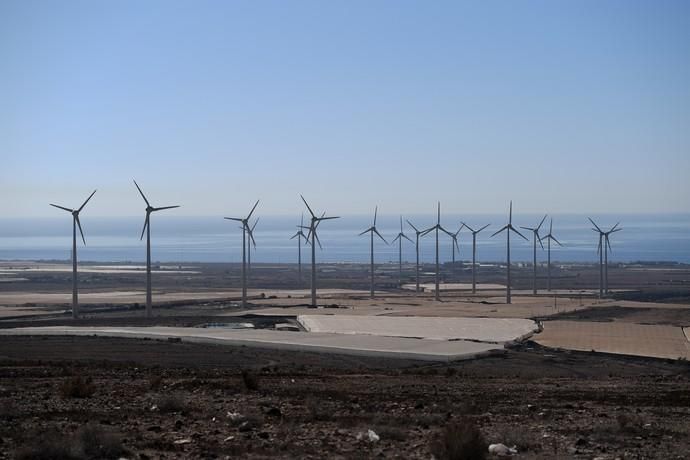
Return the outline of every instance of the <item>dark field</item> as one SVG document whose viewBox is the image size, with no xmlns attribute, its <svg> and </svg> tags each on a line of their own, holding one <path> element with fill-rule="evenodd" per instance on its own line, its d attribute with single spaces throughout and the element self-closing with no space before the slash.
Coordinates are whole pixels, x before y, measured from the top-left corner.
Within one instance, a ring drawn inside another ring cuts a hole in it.
<svg viewBox="0 0 690 460">
<path fill-rule="evenodd" d="M 1 337 L 0 342 L 0 434 L 4 459 L 19 455 L 39 455 L 43 450 L 71 448 L 76 457 L 177 458 L 298 458 L 428 458 L 439 451 L 436 443 L 447 424 L 476 425 L 487 442 L 517 445 L 520 458 L 685 458 L 690 446 L 690 367 L 687 363 L 546 350 L 529 343 L 498 357 L 445 365 L 432 365 L 416 362 L 262 350 L 155 341 L 106 338 L 36 337 Z M 381 439 L 377 443 L 356 437 L 372 428 Z M 85 390 L 85 397 L 74 397 L 74 386 Z M 99 450 L 88 442 L 110 446 Z"/>
</svg>

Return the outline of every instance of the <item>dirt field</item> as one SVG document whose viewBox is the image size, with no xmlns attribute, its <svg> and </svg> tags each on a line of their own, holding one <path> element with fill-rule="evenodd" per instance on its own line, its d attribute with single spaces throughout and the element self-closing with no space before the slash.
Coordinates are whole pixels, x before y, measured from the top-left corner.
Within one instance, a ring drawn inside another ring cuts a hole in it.
<svg viewBox="0 0 690 460">
<path fill-rule="evenodd" d="M 690 443 L 690 367 L 687 363 L 623 358 L 587 353 L 552 352 L 530 343 L 505 355 L 447 366 L 303 353 L 287 353 L 165 342 L 100 338 L 0 338 L 2 362 L 0 369 L 0 447 L 6 459 L 18 454 L 38 454 L 40 449 L 58 449 L 72 437 L 89 448 L 81 427 L 89 423 L 93 438 L 107 437 L 109 446 L 127 458 L 268 458 L 363 458 L 429 458 L 445 426 L 453 422 L 477 426 L 487 441 L 518 445 L 519 458 L 686 458 Z M 91 381 L 94 394 L 81 398 L 66 396 L 64 387 L 77 375 Z M 240 374 L 246 368 L 257 378 L 257 390 L 248 389 Z M 377 443 L 357 437 L 371 428 L 381 438 Z"/>
</svg>

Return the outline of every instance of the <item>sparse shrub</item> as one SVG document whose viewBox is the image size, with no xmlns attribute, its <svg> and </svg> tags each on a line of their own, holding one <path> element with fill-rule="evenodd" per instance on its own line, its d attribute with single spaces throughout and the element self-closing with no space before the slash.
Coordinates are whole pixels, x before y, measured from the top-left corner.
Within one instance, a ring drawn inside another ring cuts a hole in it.
<svg viewBox="0 0 690 460">
<path fill-rule="evenodd" d="M 54 430 L 40 433 L 39 432 L 30 434 L 25 441 L 25 446 L 14 453 L 17 460 L 52 460 L 59 459 L 68 460 L 77 458 L 72 452 L 70 438 Z"/>
<path fill-rule="evenodd" d="M 172 412 L 186 413 L 189 411 L 189 407 L 187 403 L 182 395 L 178 393 L 171 394 L 161 395 L 158 399 L 156 403 L 158 410 L 162 413 L 174 413 Z"/>
<path fill-rule="evenodd" d="M 95 387 L 92 382 L 92 378 L 85 378 L 81 376 L 78 376 L 69 378 L 62 382 L 59 388 L 59 391 L 62 398 L 87 398 L 93 395 L 95 391 Z"/>
<path fill-rule="evenodd" d="M 497 438 L 500 439 L 500 442 L 508 446 L 515 446 L 519 452 L 534 450 L 540 448 L 541 444 L 537 437 L 524 427 L 520 425 L 510 426 L 499 429 Z"/>
<path fill-rule="evenodd" d="M 79 429 L 75 435 L 73 444 L 80 457 L 86 458 L 103 459 L 108 459 L 119 458 L 125 455 L 127 451 L 122 445 L 120 437 L 114 433 L 106 430 L 97 425 L 89 424 Z"/>
<path fill-rule="evenodd" d="M 432 452 L 435 457 L 441 460 L 484 460 L 487 455 L 488 444 L 481 432 L 475 425 L 468 421 L 447 424 L 443 430 L 439 439 L 434 444 L 432 448 Z"/>
<path fill-rule="evenodd" d="M 257 391 L 259 388 L 259 378 L 257 374 L 253 372 L 246 370 L 242 370 L 242 378 L 246 389 L 250 391 Z"/>
<path fill-rule="evenodd" d="M 163 380 L 162 376 L 158 375 L 153 375 L 149 380 L 149 389 L 152 390 L 157 390 L 162 386 Z"/>
</svg>

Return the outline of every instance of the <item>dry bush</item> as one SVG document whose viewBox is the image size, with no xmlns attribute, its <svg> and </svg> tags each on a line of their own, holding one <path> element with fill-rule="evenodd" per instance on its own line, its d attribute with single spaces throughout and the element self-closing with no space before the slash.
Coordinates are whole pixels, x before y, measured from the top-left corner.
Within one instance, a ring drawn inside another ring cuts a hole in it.
<svg viewBox="0 0 690 460">
<path fill-rule="evenodd" d="M 178 412 L 183 414 L 189 412 L 189 406 L 184 398 L 181 394 L 177 393 L 173 393 L 159 396 L 156 402 L 158 409 L 161 413 L 169 413 Z"/>
<path fill-rule="evenodd" d="M 250 391 L 257 391 L 259 388 L 259 377 L 256 373 L 246 370 L 242 370 L 242 378 L 246 389 Z"/>
<path fill-rule="evenodd" d="M 432 446 L 432 452 L 435 457 L 441 460 L 484 460 L 487 455 L 488 445 L 480 430 L 470 421 L 462 421 L 453 423 L 447 424 L 443 430 L 440 436 Z"/>
<path fill-rule="evenodd" d="M 67 379 L 63 381 L 59 388 L 59 392 L 62 398 L 87 398 L 93 395 L 95 391 L 95 387 L 92 382 L 92 378 L 85 378 L 81 376 L 75 376 Z"/>
<path fill-rule="evenodd" d="M 25 443 L 26 445 L 14 453 L 17 460 L 48 460 L 61 459 L 68 460 L 77 458 L 72 452 L 70 438 L 56 431 L 52 430 L 42 433 L 36 433 L 28 436 Z"/>
<path fill-rule="evenodd" d="M 124 456 L 128 453 L 122 445 L 121 440 L 119 436 L 96 425 L 90 424 L 79 429 L 75 435 L 73 445 L 76 451 L 81 458 L 96 459 L 116 459 Z"/>
<path fill-rule="evenodd" d="M 153 375 L 149 380 L 149 389 L 152 390 L 157 390 L 161 387 L 163 383 L 163 379 L 162 376 L 158 375 Z"/>
</svg>

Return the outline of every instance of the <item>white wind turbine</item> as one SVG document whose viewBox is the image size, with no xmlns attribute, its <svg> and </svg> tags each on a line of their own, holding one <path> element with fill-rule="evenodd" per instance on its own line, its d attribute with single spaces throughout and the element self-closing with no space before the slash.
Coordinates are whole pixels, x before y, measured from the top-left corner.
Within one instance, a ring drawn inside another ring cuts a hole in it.
<svg viewBox="0 0 690 460">
<path fill-rule="evenodd" d="M 414 229 L 416 236 L 415 246 L 416 254 L 416 267 L 415 271 L 416 277 L 416 292 L 420 291 L 419 263 L 419 240 L 420 236 L 424 234 L 424 231 L 419 230 L 408 220 L 405 221 Z"/>
<path fill-rule="evenodd" d="M 547 216 L 546 214 L 537 227 L 533 228 L 521 226 L 520 228 L 531 231 L 533 234 L 533 295 L 537 294 L 537 255 L 536 247 L 538 242 L 543 251 L 544 248 L 541 239 L 539 236 L 539 231 Z"/>
<path fill-rule="evenodd" d="M 451 233 L 441 226 L 440 221 L 440 202 L 438 202 L 437 209 L 437 224 L 423 231 L 421 236 L 424 236 L 429 233 L 435 230 L 436 242 L 435 276 L 435 300 L 440 300 L 439 281 L 439 270 L 440 272 L 439 263 L 439 230 L 445 233 L 450 236 L 453 234 Z"/>
<path fill-rule="evenodd" d="M 151 280 L 151 254 L 150 221 L 150 217 L 151 213 L 163 210 L 181 207 L 179 205 L 162 207 L 152 207 L 135 180 L 134 183 L 145 202 L 147 206 L 146 209 L 146 217 L 140 240 L 143 239 L 144 233 L 146 231 L 147 239 L 147 264 L 146 268 L 147 280 L 146 305 L 146 316 L 151 318 L 152 312 L 152 303 Z"/>
<path fill-rule="evenodd" d="M 404 234 L 403 230 L 402 215 L 400 218 L 400 231 L 398 235 L 392 241 L 393 244 L 397 240 L 399 244 L 399 284 L 403 283 L 402 282 L 402 238 L 406 239 L 411 242 L 414 243 L 408 236 Z"/>
<path fill-rule="evenodd" d="M 554 237 L 552 233 L 552 229 L 553 219 L 550 219 L 549 233 L 542 238 L 542 240 L 547 239 L 547 291 L 551 291 L 551 242 L 552 240 L 562 247 L 562 244 Z"/>
<path fill-rule="evenodd" d="M 79 315 L 78 293 L 77 288 L 77 241 L 76 230 L 78 226 L 84 245 L 86 245 L 84 236 L 79 218 L 79 214 L 91 198 L 96 193 L 96 189 L 92 193 L 79 208 L 75 210 L 54 204 L 49 204 L 52 206 L 71 213 L 73 221 L 73 234 L 72 257 L 73 272 L 72 281 L 73 288 L 72 297 L 72 317 L 76 319 Z"/>
<path fill-rule="evenodd" d="M 510 232 L 512 231 L 516 233 L 520 236 L 527 241 L 527 238 L 523 235 L 516 229 L 512 225 L 512 199 L 510 202 L 509 220 L 508 224 L 503 227 L 492 235 L 491 238 L 502 232 L 506 230 L 507 238 L 507 275 L 506 298 L 506 303 L 511 305 L 511 272 L 510 249 Z"/>
<path fill-rule="evenodd" d="M 301 227 L 309 230 L 307 237 L 307 241 L 311 237 L 310 245 L 312 249 L 311 260 L 311 305 L 316 307 L 316 267 L 315 248 L 315 244 L 318 243 L 319 247 L 322 248 L 317 233 L 317 228 L 321 221 L 340 218 L 336 216 L 330 216 L 326 217 L 324 212 L 319 218 L 315 215 L 303 196 L 300 195 L 301 198 L 311 215 L 311 219 L 309 227 Z"/>
<path fill-rule="evenodd" d="M 301 250 L 301 242 L 303 238 L 308 245 L 309 241 L 306 236 L 303 232 L 304 224 L 303 219 L 303 215 L 302 213 L 301 222 L 298 226 L 298 231 L 289 239 L 293 239 L 297 238 L 298 244 L 298 266 L 299 282 L 302 283 L 302 271 Z"/>
<path fill-rule="evenodd" d="M 370 295 L 373 299 L 375 295 L 374 286 L 375 288 L 374 275 L 374 233 L 388 246 L 388 242 L 384 239 L 379 232 L 376 227 L 377 213 L 377 207 L 376 207 L 372 226 L 360 233 L 359 236 L 370 233 L 370 281 L 371 279 L 370 288 Z"/>
<path fill-rule="evenodd" d="M 476 293 L 476 238 L 477 234 L 492 224 L 487 224 L 476 231 L 471 228 L 467 224 L 463 223 L 464 226 L 469 229 L 472 234 L 473 241 L 472 258 L 472 294 Z"/>
<path fill-rule="evenodd" d="M 246 218 L 224 217 L 227 220 L 237 221 L 241 223 L 242 232 L 242 306 L 246 308 L 247 294 L 247 243 L 251 230 L 248 223 L 252 215 L 259 203 L 258 199 Z"/>
</svg>

